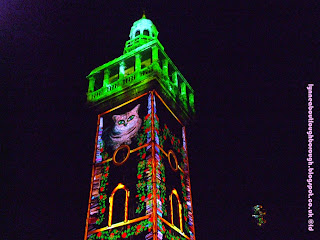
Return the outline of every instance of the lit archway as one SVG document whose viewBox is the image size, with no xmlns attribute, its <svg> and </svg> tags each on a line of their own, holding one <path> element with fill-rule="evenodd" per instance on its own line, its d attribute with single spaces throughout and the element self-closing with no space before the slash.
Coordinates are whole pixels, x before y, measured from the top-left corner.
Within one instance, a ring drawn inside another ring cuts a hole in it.
<svg viewBox="0 0 320 240">
<path fill-rule="evenodd" d="M 182 207 L 179 196 L 176 190 L 177 189 L 173 189 L 171 194 L 170 195 L 169 199 L 170 199 L 171 215 L 171 224 L 174 225 L 174 221 L 173 206 L 173 194 L 176 198 L 178 203 L 179 221 L 179 225 L 180 225 L 179 227 L 181 231 L 183 231 L 182 226 Z"/>
<path fill-rule="evenodd" d="M 111 196 L 109 198 L 109 213 L 108 222 L 108 226 L 111 226 L 112 224 L 113 205 L 114 196 L 116 192 L 120 189 L 121 189 L 125 190 L 126 194 L 125 198 L 124 211 L 124 222 L 128 221 L 128 202 L 130 193 L 126 186 L 121 183 L 119 183 L 116 188 L 112 191 Z"/>
</svg>

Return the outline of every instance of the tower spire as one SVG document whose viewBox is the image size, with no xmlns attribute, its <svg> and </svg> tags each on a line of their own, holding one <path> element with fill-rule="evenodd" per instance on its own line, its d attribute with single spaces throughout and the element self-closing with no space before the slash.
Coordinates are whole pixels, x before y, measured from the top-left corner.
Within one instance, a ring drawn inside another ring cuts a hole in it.
<svg viewBox="0 0 320 240">
<path fill-rule="evenodd" d="M 149 42 L 156 40 L 158 36 L 158 32 L 156 27 L 151 20 L 146 18 L 145 11 L 144 9 L 143 12 L 142 18 L 134 22 L 129 34 L 130 40 L 127 41 L 125 45 L 124 52 L 125 53 L 127 53 Z"/>
</svg>

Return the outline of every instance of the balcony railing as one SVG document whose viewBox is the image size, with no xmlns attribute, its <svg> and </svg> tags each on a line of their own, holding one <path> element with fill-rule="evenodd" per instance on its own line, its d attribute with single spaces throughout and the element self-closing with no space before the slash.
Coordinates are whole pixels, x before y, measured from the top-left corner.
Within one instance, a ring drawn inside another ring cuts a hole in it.
<svg viewBox="0 0 320 240">
<path fill-rule="evenodd" d="M 126 53 L 131 51 L 136 48 L 145 44 L 153 40 L 154 40 L 154 38 L 149 36 L 141 35 L 140 36 L 133 39 L 129 40 L 126 42 L 124 52 Z"/>
<path fill-rule="evenodd" d="M 122 90 L 127 87 L 130 86 L 135 83 L 149 77 L 152 74 L 156 68 L 154 68 L 155 64 L 151 64 L 151 65 L 133 73 L 121 79 L 119 79 L 113 83 L 109 84 L 105 87 L 103 87 L 93 92 L 87 94 L 87 97 L 88 101 L 93 102 L 97 101 L 108 96 L 113 94 L 118 91 Z"/>
<path fill-rule="evenodd" d="M 138 71 L 136 71 L 129 75 L 122 78 L 118 79 L 114 82 L 93 92 L 87 92 L 87 100 L 90 102 L 95 102 L 112 95 L 118 92 L 122 91 L 126 88 L 144 80 L 149 78 L 155 74 L 159 74 L 160 78 L 160 83 L 172 96 L 172 97 L 180 99 L 180 101 L 186 109 L 190 108 L 194 112 L 194 97 L 192 92 L 186 92 L 185 88 L 186 88 L 185 84 L 181 83 L 177 86 L 170 77 L 166 76 L 165 75 L 157 62 L 156 62 Z"/>
</svg>

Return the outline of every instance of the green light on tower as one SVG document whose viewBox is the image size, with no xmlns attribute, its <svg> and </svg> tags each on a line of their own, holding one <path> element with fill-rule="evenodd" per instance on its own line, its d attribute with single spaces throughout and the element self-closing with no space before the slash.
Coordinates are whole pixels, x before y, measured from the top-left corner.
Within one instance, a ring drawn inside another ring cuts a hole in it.
<svg viewBox="0 0 320 240">
<path fill-rule="evenodd" d="M 111 239 L 152 239 L 159 240 L 170 239 L 195 240 L 195 236 L 192 203 L 186 135 L 186 126 L 192 119 L 195 113 L 194 98 L 194 91 L 178 69 L 167 55 L 158 39 L 159 32 L 154 24 L 143 14 L 142 18 L 133 23 L 129 35 L 129 39 L 125 44 L 123 55 L 96 68 L 87 77 L 89 83 L 87 95 L 88 104 L 98 112 L 97 129 L 92 174 L 92 178 L 85 234 L 85 240 Z M 122 191 L 123 198 L 119 197 Z"/>
<path fill-rule="evenodd" d="M 144 91 L 152 85 L 154 85 L 153 81 L 157 81 L 161 91 L 165 97 L 177 103 L 177 108 L 182 111 L 185 119 L 189 119 L 195 112 L 194 103 L 194 91 L 174 64 L 165 52 L 164 48 L 158 39 L 159 32 L 151 20 L 147 19 L 144 13 L 143 17 L 132 24 L 129 36 L 129 40 L 125 44 L 123 55 L 95 69 L 87 76 L 89 83 L 87 98 L 88 102 L 94 106 L 98 106 L 102 102 L 104 102 L 104 108 L 110 100 L 116 97 L 120 100 L 122 93 L 126 92 L 130 92 L 130 97 L 133 97 Z"/>
</svg>

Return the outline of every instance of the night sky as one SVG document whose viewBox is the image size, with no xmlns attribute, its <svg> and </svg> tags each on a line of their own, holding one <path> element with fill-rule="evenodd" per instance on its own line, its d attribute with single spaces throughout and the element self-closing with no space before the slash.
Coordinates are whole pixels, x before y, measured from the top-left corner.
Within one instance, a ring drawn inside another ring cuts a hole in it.
<svg viewBox="0 0 320 240">
<path fill-rule="evenodd" d="M 315 57 L 315 46 L 319 50 L 319 38 L 314 37 L 319 28 L 319 6 L 308 1 L 291 2 L 267 1 L 251 4 L 241 1 L 191 1 L 121 1 L 73 0 L 67 1 L 14 0 L 0 2 L 0 52 L 2 87 L 1 95 L 6 97 L 2 119 L 6 120 L 2 133 L 1 150 L 4 155 L 1 166 L 4 183 L 2 190 L 2 215 L 5 226 L 1 239 L 17 239 L 21 240 L 48 239 L 56 240 L 83 239 L 89 194 L 97 115 L 86 103 L 86 95 L 88 84 L 86 77 L 93 69 L 121 55 L 133 22 L 141 18 L 143 7 L 159 31 L 159 39 L 168 55 L 195 90 L 196 120 L 187 127 L 192 192 L 197 240 L 207 239 L 226 240 L 244 239 L 295 240 L 319 239 L 316 232 L 310 234 L 307 230 L 307 190 L 306 186 L 307 170 L 306 156 L 307 152 L 307 83 L 314 83 L 314 105 L 319 108 L 319 56 Z M 260 229 L 251 217 L 251 208 L 257 204 L 263 205 L 267 211 L 267 224 Z M 314 145 L 314 159 L 319 162 L 319 130 Z M 315 228 L 320 231 L 319 201 L 314 205 L 314 211 L 319 215 L 315 219 Z M 320 168 L 316 168 L 314 187 L 318 188 Z M 314 188 L 315 196 L 318 200 L 320 191 Z M 319 113 L 314 123 L 319 126 Z"/>
</svg>

